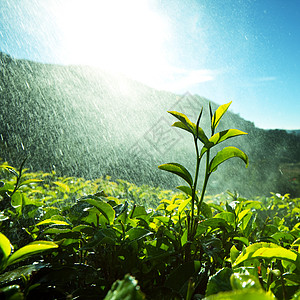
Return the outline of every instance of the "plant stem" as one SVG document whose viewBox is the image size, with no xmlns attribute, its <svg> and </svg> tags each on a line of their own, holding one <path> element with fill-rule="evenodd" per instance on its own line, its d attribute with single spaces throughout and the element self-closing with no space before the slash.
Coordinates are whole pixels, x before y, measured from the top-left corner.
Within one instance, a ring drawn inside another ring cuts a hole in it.
<svg viewBox="0 0 300 300">
<path fill-rule="evenodd" d="M 206 163 L 205 178 L 203 184 L 203 186 L 199 203 L 198 204 L 198 211 L 200 212 L 201 205 L 203 201 L 205 192 L 206 190 L 207 185 L 210 174 L 209 171 L 209 165 L 210 153 L 210 149 L 208 149 L 206 155 Z"/>
<path fill-rule="evenodd" d="M 194 140 L 196 152 L 196 164 L 195 177 L 192 189 L 192 208 L 191 217 L 190 232 L 190 236 L 191 240 L 193 239 L 194 235 L 194 229 L 193 222 L 194 224 L 194 219 L 195 211 L 194 213 L 195 205 L 196 192 L 198 177 L 200 164 L 199 151 L 198 145 L 197 142 L 197 137 L 194 137 Z M 199 212 L 198 213 L 199 215 Z"/>
</svg>

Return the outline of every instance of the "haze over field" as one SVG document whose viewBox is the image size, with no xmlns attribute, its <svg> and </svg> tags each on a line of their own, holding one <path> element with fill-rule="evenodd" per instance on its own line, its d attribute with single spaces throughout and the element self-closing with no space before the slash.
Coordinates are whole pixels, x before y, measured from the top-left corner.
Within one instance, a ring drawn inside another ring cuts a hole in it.
<svg viewBox="0 0 300 300">
<path fill-rule="evenodd" d="M 49 65 L 23 60 L 16 60 L 5 54 L 0 53 L 0 78 L 2 113 L 0 117 L 0 157 L 18 166 L 25 157 L 29 157 L 27 163 L 33 170 L 56 171 L 60 174 L 90 178 L 108 175 L 141 184 L 145 183 L 170 188 L 180 184 L 174 177 L 157 169 L 158 165 L 170 161 L 177 161 L 184 164 L 193 172 L 195 155 L 190 136 L 180 129 L 172 128 L 171 124 L 176 120 L 168 114 L 166 110 L 174 110 L 185 113 L 195 123 L 202 106 L 204 111 L 200 126 L 210 135 L 208 99 L 187 93 L 183 96 L 156 90 L 143 84 L 120 75 L 115 75 L 90 67 Z M 247 121 L 232 112 L 227 112 L 217 130 L 235 128 L 245 131 L 248 135 L 229 140 L 223 144 L 236 146 L 248 154 L 250 161 L 249 169 L 245 169 L 241 162 L 232 159 L 227 168 L 222 166 L 212 177 L 209 187 L 209 192 L 220 193 L 228 189 L 236 190 L 248 195 L 269 194 L 270 191 L 285 193 L 298 193 L 295 179 L 300 174 L 296 167 L 299 160 L 300 138 L 295 134 L 289 134 L 282 130 L 267 131 L 255 127 L 253 122 Z M 216 104 L 212 103 L 213 109 L 217 108 Z"/>
</svg>

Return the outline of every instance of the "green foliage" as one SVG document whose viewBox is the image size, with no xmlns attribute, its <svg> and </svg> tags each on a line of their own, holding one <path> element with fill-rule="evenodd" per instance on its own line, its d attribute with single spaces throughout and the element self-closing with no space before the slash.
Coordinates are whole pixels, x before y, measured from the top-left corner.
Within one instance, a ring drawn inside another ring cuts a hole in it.
<svg viewBox="0 0 300 300">
<path fill-rule="evenodd" d="M 126 275 L 122 281 L 116 281 L 113 285 L 111 289 L 108 293 L 104 299 L 105 300 L 116 300 L 120 299 L 129 300 L 140 300 L 145 299 L 145 298 L 139 289 L 139 285 L 138 287 L 137 282 L 132 276 Z"/>
<path fill-rule="evenodd" d="M 295 299 L 299 296 L 300 274 L 299 266 L 300 240 L 299 198 L 292 199 L 288 195 L 272 194 L 267 198 L 245 199 L 236 194 L 204 195 L 208 178 L 219 165 L 231 157 L 239 157 L 247 164 L 247 158 L 240 152 L 221 150 L 215 154 L 215 158 L 207 157 L 204 178 L 204 188 L 200 193 L 197 189 L 197 175 L 200 159 L 209 156 L 211 148 L 229 138 L 243 134 L 237 130 L 217 133 L 208 138 L 199 126 L 201 114 L 195 125 L 183 115 L 173 112 L 180 122 L 176 126 L 192 134 L 195 142 L 197 157 L 194 178 L 185 167 L 176 163 L 162 165 L 160 168 L 177 175 L 185 181 L 187 185 L 177 186 L 178 192 L 145 186 L 138 186 L 123 180 L 114 181 L 109 177 L 99 178 L 92 181 L 74 177 L 60 177 L 53 173 L 30 173 L 22 167 L 17 170 L 6 163 L 0 164 L 0 296 L 5 295 L 6 299 L 184 299 L 273 299 Z M 212 114 L 211 130 L 215 130 L 230 104 L 226 104 Z M 199 141 L 203 144 L 202 151 L 197 147 Z"/>
<path fill-rule="evenodd" d="M 185 167 L 177 163 L 171 163 L 160 165 L 159 168 L 166 171 L 173 173 L 182 178 L 189 184 L 189 187 L 180 187 L 181 190 L 191 197 L 191 213 L 187 215 L 188 221 L 187 236 L 189 242 L 193 242 L 197 231 L 197 221 L 200 217 L 201 212 L 205 215 L 203 210 L 206 204 L 202 205 L 209 178 L 211 174 L 217 170 L 218 166 L 230 158 L 237 157 L 242 159 L 248 168 L 248 156 L 241 150 L 235 147 L 226 147 L 221 150 L 210 160 L 210 152 L 211 148 L 228 139 L 237 136 L 247 134 L 237 129 L 231 129 L 214 134 L 221 119 L 230 106 L 231 102 L 230 103 L 222 105 L 213 113 L 212 110 L 211 105 L 209 105 L 211 121 L 211 137 L 208 139 L 203 129 L 199 126 L 203 112 L 203 108 L 202 108 L 197 120 L 196 124 L 191 122 L 186 115 L 175 111 L 168 112 L 179 120 L 172 125 L 187 131 L 192 134 L 194 140 L 194 144 L 196 152 L 196 166 L 194 179 Z M 201 160 L 204 156 L 206 154 L 206 166 L 200 200 L 197 195 L 197 184 Z M 201 151 L 200 150 L 198 144 L 199 140 L 203 145 Z M 189 260 L 190 253 L 189 249 L 187 249 L 186 255 Z M 195 214 L 196 206 L 198 211 Z"/>
</svg>

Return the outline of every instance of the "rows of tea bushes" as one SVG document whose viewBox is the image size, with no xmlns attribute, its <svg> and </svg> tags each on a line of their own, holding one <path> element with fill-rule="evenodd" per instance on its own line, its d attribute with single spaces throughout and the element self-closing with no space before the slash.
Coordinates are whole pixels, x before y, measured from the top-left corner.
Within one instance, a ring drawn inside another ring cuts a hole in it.
<svg viewBox="0 0 300 300">
<path fill-rule="evenodd" d="M 82 178 L 66 177 L 57 177 L 55 173 L 30 173 L 22 166 L 17 170 L 2 161 L 0 170 L 0 299 L 194 299 L 298 299 L 300 295 L 300 199 L 290 199 L 288 195 L 270 194 L 270 198 L 245 199 L 230 193 L 205 197 L 201 209 L 197 214 L 194 238 L 190 241 L 188 234 L 191 199 L 186 193 L 163 190 L 146 186 L 138 186 L 125 181 L 112 181 L 109 177 L 88 181 Z"/>
</svg>

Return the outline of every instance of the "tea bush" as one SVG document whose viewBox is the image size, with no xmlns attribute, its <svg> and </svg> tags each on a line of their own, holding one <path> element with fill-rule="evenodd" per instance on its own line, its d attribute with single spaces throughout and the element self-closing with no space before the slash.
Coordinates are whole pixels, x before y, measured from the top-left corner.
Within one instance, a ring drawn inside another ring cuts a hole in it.
<svg viewBox="0 0 300 300">
<path fill-rule="evenodd" d="M 297 299 L 300 295 L 300 224 L 299 215 L 300 199 L 291 199 L 288 195 L 272 194 L 267 198 L 245 199 L 234 193 L 204 196 L 208 178 L 220 164 L 232 157 L 238 157 L 248 163 L 247 155 L 232 148 L 220 151 L 214 158 L 209 157 L 209 149 L 227 138 L 242 134 L 238 131 L 213 132 L 228 107 L 229 103 L 211 114 L 213 128 L 211 137 L 204 136 L 198 121 L 195 125 L 182 114 L 171 112 L 180 120 L 174 125 L 193 134 L 196 150 L 196 169 L 194 179 L 183 165 L 174 162 L 159 167 L 178 175 L 187 182 L 189 186 L 180 186 L 178 192 L 145 186 L 137 186 L 129 182 L 103 177 L 92 181 L 74 177 L 59 177 L 54 173 L 31 173 L 24 169 L 25 161 L 18 170 L 4 162 L 0 163 L 0 273 L 0 296 L 4 299 L 201 299 L 275 299 Z M 203 155 L 208 155 L 202 190 L 198 195 L 197 180 L 197 168 Z M 199 140 L 204 144 L 201 152 L 197 147 Z"/>
</svg>

